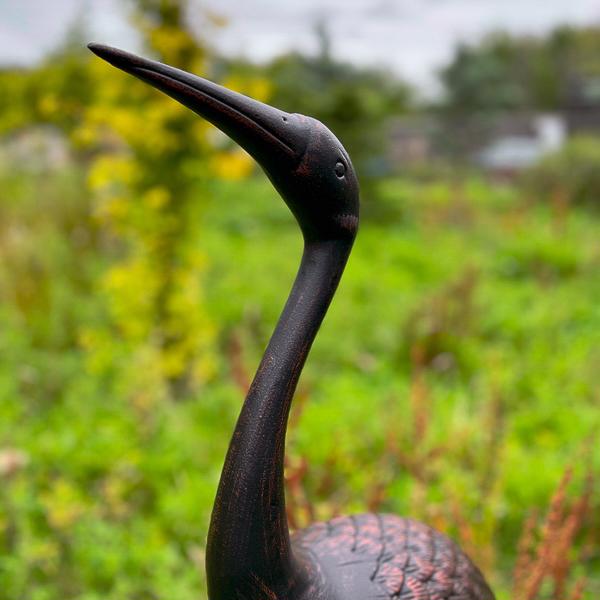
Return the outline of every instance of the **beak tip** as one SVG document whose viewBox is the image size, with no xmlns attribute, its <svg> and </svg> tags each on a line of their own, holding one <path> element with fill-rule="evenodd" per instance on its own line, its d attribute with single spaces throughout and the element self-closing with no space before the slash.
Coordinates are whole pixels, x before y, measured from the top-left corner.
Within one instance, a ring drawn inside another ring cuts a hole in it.
<svg viewBox="0 0 600 600">
<path fill-rule="evenodd" d="M 119 52 L 118 50 L 109 46 L 95 42 L 87 43 L 87 48 L 93 53 L 100 58 L 112 64 L 114 64 Z"/>
<path fill-rule="evenodd" d="M 126 70 L 126 67 L 135 64 L 139 59 L 133 55 L 122 50 L 104 44 L 93 42 L 87 43 L 87 48 L 97 56 L 116 67 Z"/>
<path fill-rule="evenodd" d="M 102 56 L 102 51 L 108 48 L 108 47 L 102 44 L 94 42 L 91 42 L 87 44 L 87 48 L 95 54 L 99 56 Z"/>
</svg>

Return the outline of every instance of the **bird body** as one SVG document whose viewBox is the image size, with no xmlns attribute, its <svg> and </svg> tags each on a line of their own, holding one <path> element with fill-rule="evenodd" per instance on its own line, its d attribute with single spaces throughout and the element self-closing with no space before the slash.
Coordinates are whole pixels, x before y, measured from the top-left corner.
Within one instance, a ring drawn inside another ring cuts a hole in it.
<svg viewBox="0 0 600 600">
<path fill-rule="evenodd" d="M 313 576 L 314 585 L 305 599 L 322 600 L 360 599 L 365 600 L 440 600 L 445 599 L 460 600 L 493 600 L 492 595 L 478 569 L 453 541 L 444 535 L 417 521 L 392 515 L 371 513 L 337 518 L 327 522 L 314 524 L 294 535 L 292 539 L 292 547 L 310 565 L 307 569 Z"/>
<path fill-rule="evenodd" d="M 422 523 L 386 514 L 368 514 L 332 519 L 290 535 L 285 510 L 284 475 L 284 453 L 287 422 L 294 391 L 313 342 L 341 278 L 357 233 L 359 216 L 358 183 L 350 158 L 338 139 L 320 121 L 301 115 L 289 114 L 185 72 L 104 45 L 90 44 L 90 50 L 110 63 L 165 92 L 227 133 L 257 160 L 294 215 L 304 236 L 304 251 L 296 279 L 245 400 L 230 443 L 215 500 L 207 542 L 206 565 L 209 600 L 495 600 L 476 565 L 447 537 Z"/>
</svg>

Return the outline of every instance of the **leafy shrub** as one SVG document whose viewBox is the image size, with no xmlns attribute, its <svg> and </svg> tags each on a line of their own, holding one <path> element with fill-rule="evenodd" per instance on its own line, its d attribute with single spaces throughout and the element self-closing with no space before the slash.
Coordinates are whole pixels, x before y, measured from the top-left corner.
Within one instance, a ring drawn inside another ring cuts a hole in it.
<svg viewBox="0 0 600 600">
<path fill-rule="evenodd" d="M 566 202 L 572 204 L 585 205 L 600 211 L 600 140 L 597 138 L 581 136 L 572 139 L 560 150 L 545 157 L 525 174 L 525 185 L 533 193 L 546 199 L 550 199 L 560 204 Z"/>
</svg>

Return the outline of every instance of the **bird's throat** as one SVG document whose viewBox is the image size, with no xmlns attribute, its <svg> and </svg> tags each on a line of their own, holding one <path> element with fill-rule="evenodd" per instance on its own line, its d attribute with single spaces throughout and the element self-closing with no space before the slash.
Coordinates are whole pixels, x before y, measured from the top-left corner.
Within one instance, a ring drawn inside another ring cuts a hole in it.
<svg viewBox="0 0 600 600">
<path fill-rule="evenodd" d="M 296 567 L 291 550 L 285 507 L 284 484 L 284 454 L 287 423 L 292 399 L 298 380 L 314 339 L 336 290 L 352 246 L 350 240 L 329 240 L 306 243 L 299 271 L 284 309 L 266 350 L 245 401 L 229 446 L 213 511 L 208 538 L 206 564 L 210 600 L 290 598 L 293 590 L 302 585 L 300 571 Z"/>
</svg>

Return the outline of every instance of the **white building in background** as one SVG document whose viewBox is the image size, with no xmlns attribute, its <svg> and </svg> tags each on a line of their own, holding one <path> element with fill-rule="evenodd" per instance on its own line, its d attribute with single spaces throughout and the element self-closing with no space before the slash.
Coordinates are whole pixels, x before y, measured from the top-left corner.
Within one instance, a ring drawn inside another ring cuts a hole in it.
<svg viewBox="0 0 600 600">
<path fill-rule="evenodd" d="M 565 118 L 557 114 L 540 114 L 531 116 L 529 131 L 502 135 L 498 136 L 475 155 L 475 162 L 486 170 L 505 172 L 514 172 L 528 167 L 539 161 L 544 155 L 562 148 L 567 136 L 567 124 Z"/>
<path fill-rule="evenodd" d="M 399 119 L 391 124 L 389 158 L 391 171 L 400 171 L 407 167 L 431 164 L 437 160 L 448 160 L 472 164 L 491 173 L 509 176 L 529 167 L 540 160 L 545 155 L 561 148 L 572 133 L 567 113 L 543 113 L 517 111 L 497 114 L 482 113 L 473 115 L 445 116 L 426 115 Z"/>
</svg>

